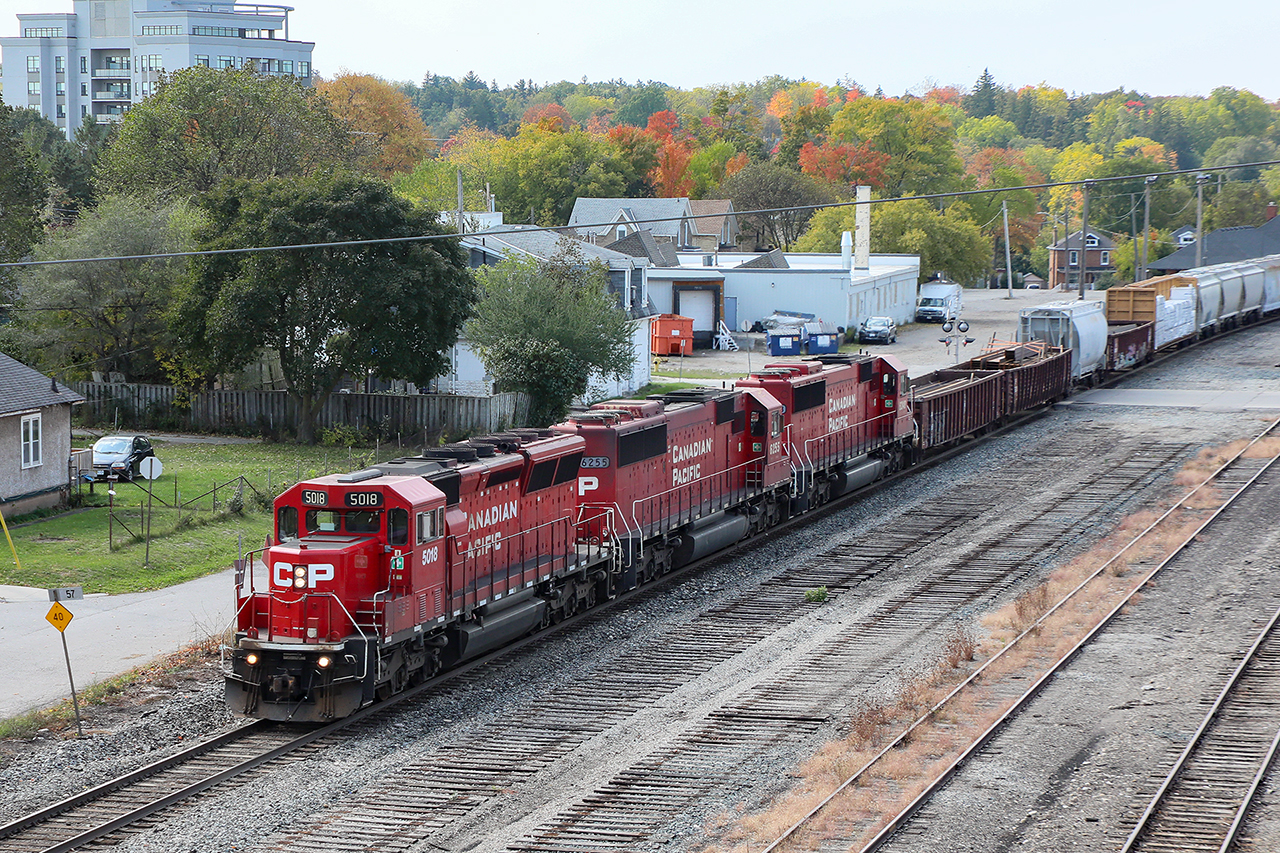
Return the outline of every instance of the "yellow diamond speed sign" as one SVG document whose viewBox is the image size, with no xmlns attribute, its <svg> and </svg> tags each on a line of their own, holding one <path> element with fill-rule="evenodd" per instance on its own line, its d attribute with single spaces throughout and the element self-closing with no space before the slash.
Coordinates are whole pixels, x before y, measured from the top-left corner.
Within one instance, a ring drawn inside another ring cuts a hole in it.
<svg viewBox="0 0 1280 853">
<path fill-rule="evenodd" d="M 46 619 L 56 628 L 61 632 L 67 627 L 73 618 L 73 614 L 60 603 L 55 602 L 46 616 Z"/>
</svg>

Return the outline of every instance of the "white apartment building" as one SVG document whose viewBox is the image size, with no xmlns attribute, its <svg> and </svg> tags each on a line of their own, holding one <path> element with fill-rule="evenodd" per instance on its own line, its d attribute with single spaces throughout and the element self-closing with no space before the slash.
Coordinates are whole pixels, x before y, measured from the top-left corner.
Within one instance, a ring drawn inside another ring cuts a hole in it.
<svg viewBox="0 0 1280 853">
<path fill-rule="evenodd" d="M 216 68 L 239 68 L 251 63 L 261 73 L 289 75 L 309 82 L 314 43 L 289 40 L 288 6 L 227 0 L 73 0 L 74 12 L 18 14 L 19 36 L 1 38 L 4 101 L 11 106 L 36 108 L 71 137 L 86 116 L 92 115 L 99 121 L 119 121 L 125 112 L 152 92 L 161 73 L 198 65 Z"/>
</svg>

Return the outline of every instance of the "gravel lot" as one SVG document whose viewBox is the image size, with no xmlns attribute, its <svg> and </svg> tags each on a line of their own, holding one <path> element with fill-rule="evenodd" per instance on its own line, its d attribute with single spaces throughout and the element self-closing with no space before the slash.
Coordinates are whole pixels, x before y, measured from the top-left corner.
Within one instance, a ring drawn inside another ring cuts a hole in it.
<svg viewBox="0 0 1280 853">
<path fill-rule="evenodd" d="M 796 536 L 767 538 L 752 549 L 683 579 L 670 593 L 622 607 L 610 618 L 548 638 L 533 651 L 511 655 L 460 690 L 443 690 L 386 726 L 237 785 L 212 791 L 153 829 L 118 845 L 119 851 L 256 849 L 278 835 L 325 818 L 328 809 L 351 798 L 372 797 L 404 767 L 429 760 L 443 747 L 482 739 L 491 726 L 632 651 L 665 643 L 698 615 L 763 582 L 782 566 L 876 532 L 897 518 L 976 484 L 999 487 L 1001 496 L 988 523 L 1004 519 L 1100 463 L 1112 448 L 1146 441 L 1211 445 L 1258 432 L 1266 418 L 1260 413 L 1069 405 L 1021 430 L 971 450 L 951 462 L 893 485 L 809 526 Z M 1203 542 L 1204 566 L 1182 586 L 1160 585 L 1143 604 L 1170 596 L 1163 612 L 1183 619 L 1150 629 L 1137 622 L 1090 655 L 1094 669 L 1056 683 L 1038 711 L 1019 720 L 1025 734 L 990 751 L 972 788 L 951 786 L 920 850 L 1114 849 L 1113 834 L 1154 767 L 1166 758 L 1232 653 L 1224 637 L 1271 603 L 1276 529 L 1270 518 L 1241 522 L 1219 549 Z M 790 630 L 724 663 L 590 741 L 522 786 L 498 793 L 444 833 L 411 847 L 416 850 L 497 850 L 583 797 L 613 774 L 670 743 L 713 709 L 761 679 L 804 666 L 805 655 L 920 577 L 982 531 L 970 527 L 939 543 L 936 559 L 897 567 Z M 97 731 L 83 740 L 6 744 L 0 776 L 0 822 L 145 762 L 180 743 L 228 724 L 219 684 L 205 680 L 174 687 L 176 694 L 94 724 Z M 659 831 L 644 849 L 690 850 L 711 839 L 705 828 L 727 811 L 750 810 L 778 795 L 794 765 L 841 731 L 841 721 L 858 701 L 892 686 L 873 682 L 831 714 L 832 723 L 808 739 L 787 742 L 768 755 L 741 756 L 733 784 L 718 788 Z M 1136 380 L 1145 387 L 1275 387 L 1280 333 L 1261 328 L 1215 343 Z M 892 668 L 900 673 L 920 665 L 936 653 L 936 637 L 893 652 Z M 1078 460 L 1052 454 L 1070 436 L 1090 450 Z M 1006 601 L 1052 568 L 1045 564 L 999 598 Z M 977 330 L 978 301 L 966 294 L 966 315 Z M 1004 817 L 998 827 L 983 822 L 988 803 Z M 911 331 L 926 353 L 932 328 Z M 907 353 L 906 334 L 894 346 Z"/>
</svg>

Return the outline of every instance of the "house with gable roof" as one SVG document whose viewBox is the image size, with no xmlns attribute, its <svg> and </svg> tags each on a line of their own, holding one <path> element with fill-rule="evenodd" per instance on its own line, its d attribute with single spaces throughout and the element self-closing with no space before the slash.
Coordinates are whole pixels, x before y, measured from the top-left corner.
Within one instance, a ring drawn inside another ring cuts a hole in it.
<svg viewBox="0 0 1280 853">
<path fill-rule="evenodd" d="M 84 398 L 67 387 L 0 352 L 0 512 L 9 517 L 56 505 L 67 500 L 70 486 L 71 430 L 72 407 L 83 402 Z"/>
<path fill-rule="evenodd" d="M 1076 230 L 1066 238 L 1049 247 L 1049 288 L 1074 287 L 1080 284 L 1082 271 L 1081 232 Z M 1104 232 L 1091 230 L 1084 242 L 1083 261 L 1083 272 L 1086 289 L 1092 289 L 1092 284 L 1102 275 L 1115 272 L 1116 268 L 1114 255 L 1115 243 Z"/>
<path fill-rule="evenodd" d="M 1280 253 L 1280 216 L 1275 216 L 1259 226 L 1235 226 L 1220 228 L 1205 234 L 1200 267 L 1264 257 Z M 1192 229 L 1190 242 L 1169 255 L 1149 263 L 1148 268 L 1156 275 L 1178 272 L 1196 267 L 1196 249 L 1194 229 Z"/>
<path fill-rule="evenodd" d="M 567 226 L 581 240 L 599 245 L 616 242 L 637 231 L 648 230 L 657 242 L 669 242 L 682 249 L 697 247 L 696 240 L 704 235 L 687 198 L 577 198 Z"/>
</svg>

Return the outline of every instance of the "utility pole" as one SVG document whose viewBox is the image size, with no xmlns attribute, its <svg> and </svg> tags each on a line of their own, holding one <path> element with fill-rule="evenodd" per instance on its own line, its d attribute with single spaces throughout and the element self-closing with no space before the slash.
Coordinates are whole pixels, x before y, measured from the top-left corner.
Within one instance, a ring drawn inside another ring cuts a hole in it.
<svg viewBox="0 0 1280 853">
<path fill-rule="evenodd" d="M 1002 200 L 1002 208 L 1004 232 L 1005 254 L 1006 264 L 1007 294 L 1006 298 L 1012 298 L 1012 273 L 1007 206 L 1007 200 Z"/>
<path fill-rule="evenodd" d="M 1078 299 L 1083 300 L 1085 291 L 1087 264 L 1087 253 L 1089 202 L 1089 191 L 1091 187 L 1091 182 L 1085 182 L 1082 186 L 1083 203 L 1082 208 L 1082 226 L 1081 230 L 1080 267 L 1078 290 Z"/>
<path fill-rule="evenodd" d="M 1148 258 L 1150 227 L 1150 201 L 1152 184 L 1158 179 L 1156 175 L 1148 175 L 1144 181 L 1144 206 L 1143 229 L 1143 240 L 1140 273 L 1137 281 L 1145 281 L 1148 277 Z"/>
<path fill-rule="evenodd" d="M 1197 193 L 1196 238 L 1195 266 L 1200 268 L 1203 258 L 1203 188 L 1205 183 L 1210 180 L 1210 176 L 1202 173 L 1197 175 L 1196 180 Z"/>
<path fill-rule="evenodd" d="M 463 177 L 460 168 L 456 171 L 457 179 L 457 233 L 460 235 L 465 234 Z"/>
</svg>

